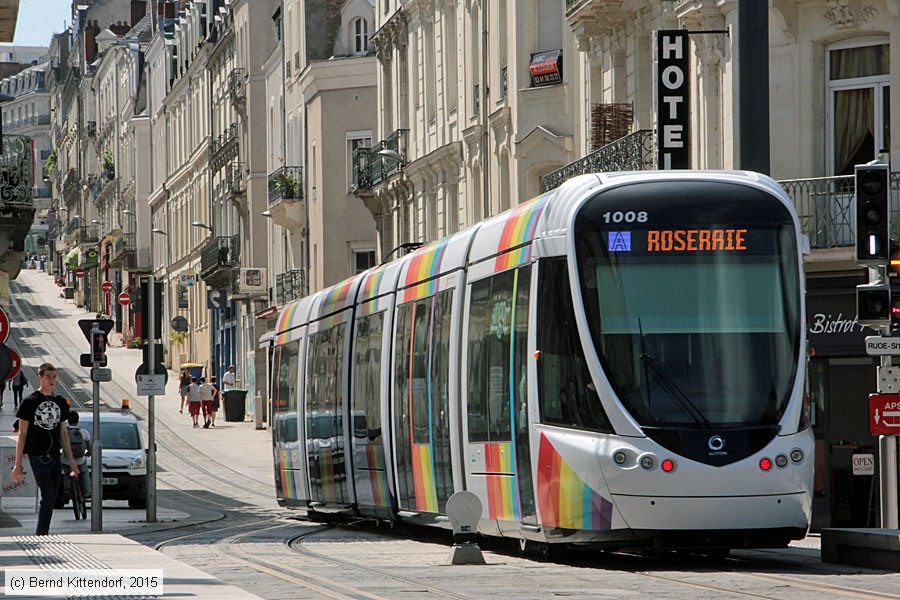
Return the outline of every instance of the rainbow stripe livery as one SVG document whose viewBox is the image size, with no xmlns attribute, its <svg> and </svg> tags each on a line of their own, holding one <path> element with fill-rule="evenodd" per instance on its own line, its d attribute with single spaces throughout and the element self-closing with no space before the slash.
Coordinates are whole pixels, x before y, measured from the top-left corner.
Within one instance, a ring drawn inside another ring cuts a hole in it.
<svg viewBox="0 0 900 600">
<path fill-rule="evenodd" d="M 443 240 L 429 245 L 417 251 L 413 256 L 407 269 L 404 285 L 408 286 L 404 293 L 403 300 L 405 302 L 425 297 L 436 292 L 437 278 L 446 249 L 448 240 Z M 426 282 L 419 285 L 413 285 L 420 282 Z"/>
<path fill-rule="evenodd" d="M 514 208 L 509 214 L 499 241 L 497 251 L 499 255 L 495 260 L 494 272 L 502 271 L 519 265 L 529 261 L 531 256 L 531 245 L 523 246 L 534 238 L 538 221 L 550 195 L 546 194 L 528 202 L 523 203 Z"/>
<path fill-rule="evenodd" d="M 489 518 L 497 520 L 517 521 L 519 512 L 515 472 L 513 465 L 513 451 L 511 443 L 485 444 L 485 470 L 490 474 L 486 476 Z"/>
<path fill-rule="evenodd" d="M 538 502 L 539 503 L 542 525 L 567 529 L 579 529 L 599 531 L 611 529 L 612 503 L 593 491 L 565 461 L 543 432 L 540 439 L 537 475 Z"/>
<path fill-rule="evenodd" d="M 438 508 L 434 468 L 432 460 L 431 444 L 414 444 L 411 449 L 416 503 L 417 510 L 436 513 Z"/>
<path fill-rule="evenodd" d="M 289 331 L 294 327 L 293 320 L 299 306 L 300 302 L 296 301 L 290 305 L 281 313 L 277 324 L 276 331 L 279 332 L 277 338 L 277 344 L 281 345 L 287 343 L 289 340 Z"/>
<path fill-rule="evenodd" d="M 352 303 L 353 298 L 349 298 L 349 292 L 357 276 L 349 278 L 334 286 L 329 292 L 323 302 L 320 314 L 329 314 L 349 307 Z"/>
<path fill-rule="evenodd" d="M 361 301 L 373 298 L 377 295 L 379 289 L 386 270 L 385 266 L 367 274 L 367 276 L 358 299 Z"/>
<path fill-rule="evenodd" d="M 375 506 L 388 508 L 390 504 L 390 494 L 385 473 L 385 467 L 383 453 L 383 449 L 375 444 L 366 446 L 367 463 L 372 491 L 373 503 Z"/>
</svg>

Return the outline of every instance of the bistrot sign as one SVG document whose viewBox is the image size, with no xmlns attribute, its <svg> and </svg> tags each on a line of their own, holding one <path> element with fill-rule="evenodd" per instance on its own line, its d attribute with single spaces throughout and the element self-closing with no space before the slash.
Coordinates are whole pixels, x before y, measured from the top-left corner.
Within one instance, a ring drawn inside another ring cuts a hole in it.
<svg viewBox="0 0 900 600">
<path fill-rule="evenodd" d="M 900 394 L 870 394 L 869 399 L 869 429 L 871 434 L 876 435 L 900 435 Z"/>
<path fill-rule="evenodd" d="M 689 33 L 683 30 L 658 30 L 657 35 L 657 136 L 659 169 L 691 169 L 690 102 L 690 70 Z"/>
</svg>

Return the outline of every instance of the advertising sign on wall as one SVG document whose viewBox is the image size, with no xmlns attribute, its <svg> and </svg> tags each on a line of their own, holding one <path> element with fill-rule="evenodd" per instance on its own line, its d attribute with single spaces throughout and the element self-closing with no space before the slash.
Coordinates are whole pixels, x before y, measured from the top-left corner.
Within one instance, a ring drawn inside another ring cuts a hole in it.
<svg viewBox="0 0 900 600">
<path fill-rule="evenodd" d="M 658 168 L 663 169 L 691 169 L 690 100 L 689 33 L 683 30 L 658 30 L 657 35 L 657 114 Z"/>
</svg>

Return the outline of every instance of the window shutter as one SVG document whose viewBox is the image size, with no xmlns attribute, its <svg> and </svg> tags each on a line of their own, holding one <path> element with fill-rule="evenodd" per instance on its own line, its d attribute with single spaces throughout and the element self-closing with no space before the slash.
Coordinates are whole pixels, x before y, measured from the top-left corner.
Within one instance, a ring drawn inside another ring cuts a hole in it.
<svg viewBox="0 0 900 600">
<path fill-rule="evenodd" d="M 538 0 L 537 28 L 538 32 L 537 43 L 537 52 L 543 51 L 561 49 L 563 32 L 562 30 L 563 22 L 563 0 Z"/>
</svg>

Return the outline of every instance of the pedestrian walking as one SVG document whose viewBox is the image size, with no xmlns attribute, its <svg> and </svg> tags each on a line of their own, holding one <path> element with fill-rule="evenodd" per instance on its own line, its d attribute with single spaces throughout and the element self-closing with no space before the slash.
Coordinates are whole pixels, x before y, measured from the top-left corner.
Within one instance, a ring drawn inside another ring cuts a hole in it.
<svg viewBox="0 0 900 600">
<path fill-rule="evenodd" d="M 182 368 L 180 379 L 180 389 L 181 403 L 179 412 L 183 414 L 184 404 L 188 401 L 189 393 L 189 389 L 191 382 L 191 376 L 187 368 Z"/>
<path fill-rule="evenodd" d="M 218 411 L 220 407 L 220 392 L 216 384 L 216 378 L 214 375 L 211 379 L 211 384 L 213 388 L 213 396 L 211 414 L 211 427 L 216 427 L 216 416 Z"/>
<path fill-rule="evenodd" d="M 236 384 L 236 378 L 235 367 L 234 365 L 230 365 L 226 373 L 223 375 L 222 386 L 223 391 L 227 391 L 234 388 Z"/>
<path fill-rule="evenodd" d="M 80 481 L 82 486 L 83 496 L 86 500 L 91 497 L 91 487 L 90 470 L 85 467 L 87 461 L 87 457 L 90 453 L 90 446 L 91 436 L 87 429 L 79 427 L 79 414 L 75 411 L 70 411 L 68 418 L 67 433 L 68 433 L 72 455 L 77 465 L 80 472 Z"/>
<path fill-rule="evenodd" d="M 16 414 L 20 427 L 12 476 L 13 481 L 17 483 L 23 479 L 22 457 L 27 454 L 32 474 L 41 494 L 41 498 L 36 531 L 36 535 L 47 535 L 59 489 L 61 473 L 60 446 L 64 451 L 73 476 L 78 476 L 79 469 L 73 457 L 66 428 L 69 412 L 68 404 L 64 398 L 53 393 L 57 380 L 57 369 L 50 363 L 44 363 L 38 368 L 40 387 L 24 399 Z"/>
<path fill-rule="evenodd" d="M 14 397 L 14 405 L 15 409 L 18 409 L 19 405 L 22 401 L 24 388 L 27 384 L 27 379 L 21 369 L 12 382 L 12 386 Z"/>
<path fill-rule="evenodd" d="M 192 377 L 189 387 L 189 413 L 192 419 L 194 429 L 199 426 L 198 421 L 201 407 L 200 390 L 196 378 Z"/>
<path fill-rule="evenodd" d="M 213 402 L 214 390 L 213 386 L 207 382 L 205 377 L 201 377 L 199 389 L 202 413 L 204 418 L 204 423 L 203 428 L 209 428 L 211 423 L 212 403 Z"/>
</svg>

